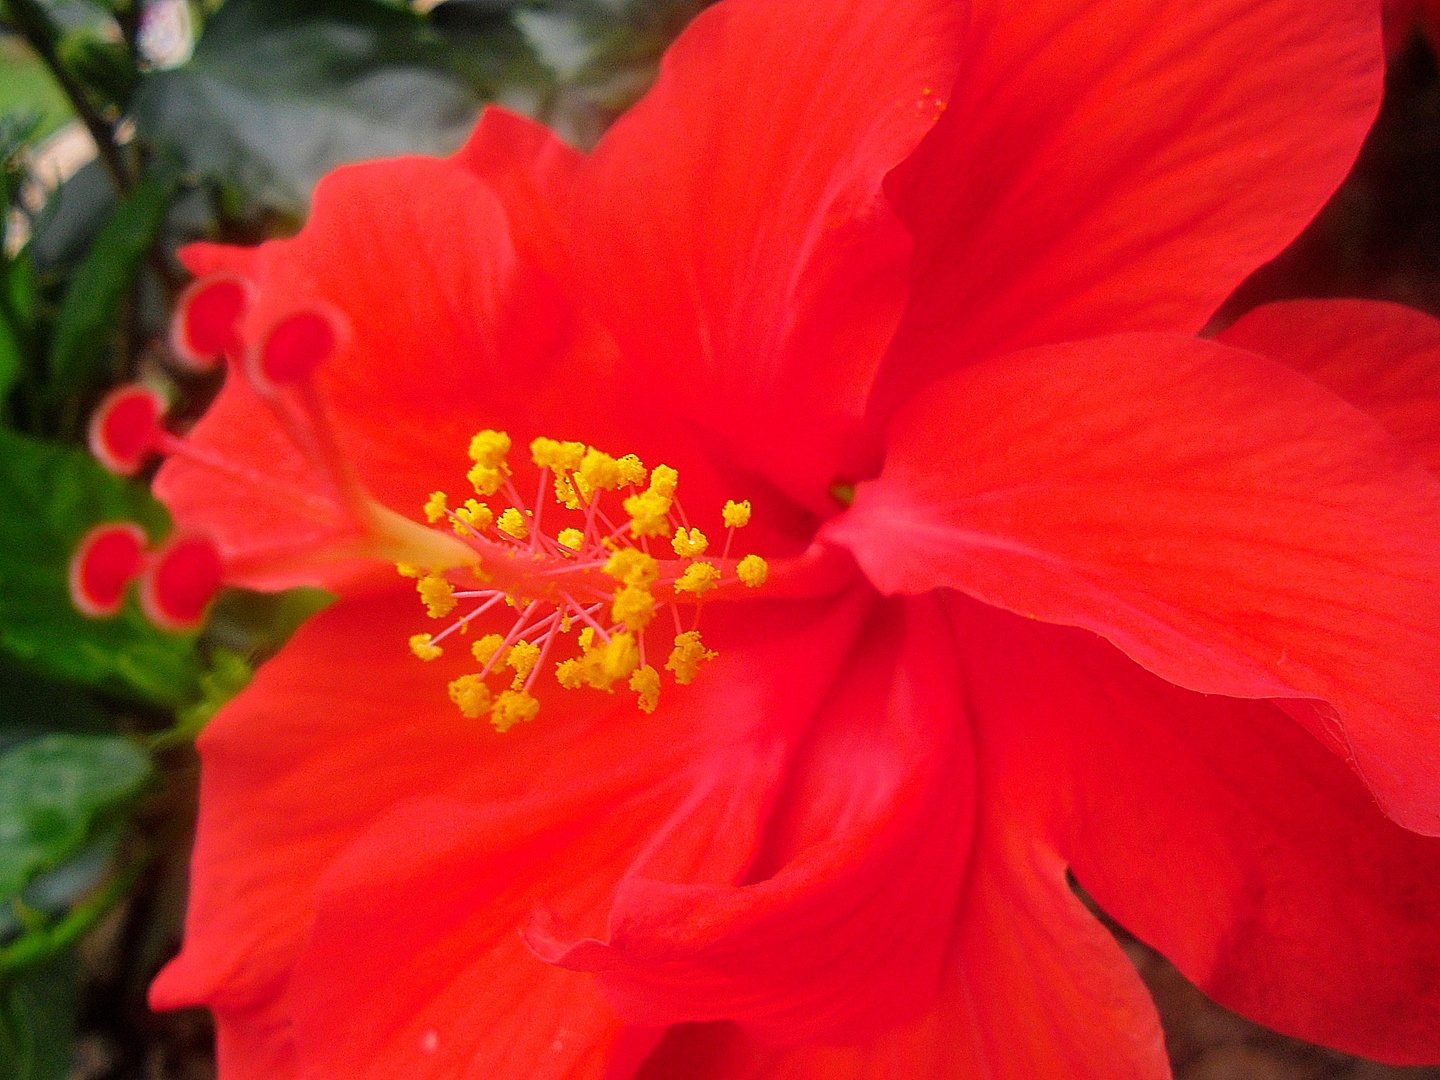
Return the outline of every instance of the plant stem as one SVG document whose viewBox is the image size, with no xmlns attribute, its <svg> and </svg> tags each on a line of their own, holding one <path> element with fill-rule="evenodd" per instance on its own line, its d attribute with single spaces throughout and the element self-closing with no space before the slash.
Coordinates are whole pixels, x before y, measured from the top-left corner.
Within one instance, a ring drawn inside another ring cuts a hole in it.
<svg viewBox="0 0 1440 1080">
<path fill-rule="evenodd" d="M 73 108 L 88 130 L 96 144 L 101 160 L 121 194 L 127 193 L 134 182 L 115 137 L 113 128 L 92 105 L 83 88 L 72 76 L 60 59 L 57 48 L 58 34 L 45 11 L 32 0 L 0 0 L 10 22 L 40 57 L 68 97 Z"/>
</svg>

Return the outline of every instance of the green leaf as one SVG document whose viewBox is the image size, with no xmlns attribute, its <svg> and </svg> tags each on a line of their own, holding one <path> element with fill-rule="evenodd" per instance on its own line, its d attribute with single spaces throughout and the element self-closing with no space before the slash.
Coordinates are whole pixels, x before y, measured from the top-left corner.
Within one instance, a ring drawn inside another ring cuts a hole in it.
<svg viewBox="0 0 1440 1080">
<path fill-rule="evenodd" d="M 114 822 L 121 812 L 135 802 L 153 775 L 149 757 L 131 741 L 117 736 L 87 736 L 56 733 L 28 741 L 0 755 L 0 901 L 8 901 L 39 875 L 81 852 L 104 826 Z"/>
<path fill-rule="evenodd" d="M 68 562 L 79 541 L 93 525 L 108 521 L 136 521 L 154 541 L 168 531 L 168 516 L 141 486 L 110 475 L 81 450 L 28 438 L 0 428 L 0 650 L 51 677 L 171 709 L 196 699 L 199 664 L 193 637 L 164 633 L 150 624 L 132 602 L 110 619 L 89 619 L 73 608 L 68 591 Z"/>
<path fill-rule="evenodd" d="M 48 396 L 52 406 L 71 399 L 101 372 L 105 345 L 142 263 L 157 240 L 166 213 L 178 190 L 178 177 L 173 167 L 162 165 L 149 171 L 117 206 L 98 235 L 66 288 L 54 328 Z"/>
<path fill-rule="evenodd" d="M 33 330 L 35 299 L 35 287 L 34 276 L 27 248 L 22 250 L 12 259 L 0 259 L 0 405 L 22 375 L 26 366 L 28 346 Z"/>
<path fill-rule="evenodd" d="M 291 212 L 303 211 L 316 180 L 344 162 L 409 153 L 449 153 L 463 141 L 479 106 L 472 89 L 449 69 L 447 44 L 419 15 L 373 0 L 228 0 L 207 23 L 191 60 L 181 68 L 145 74 L 133 100 L 133 114 L 141 134 L 171 149 L 195 173 L 236 183 L 258 201 Z"/>
<path fill-rule="evenodd" d="M 71 949 L 42 966 L 34 968 L 0 985 L 0 1080 L 60 1080 L 72 1074 L 72 1045 L 76 1033 L 79 1004 L 78 959 Z"/>
<path fill-rule="evenodd" d="M 30 245 L 36 272 L 42 278 L 65 278 L 72 275 L 92 246 L 100 231 L 113 213 L 118 200 L 113 182 L 98 158 L 84 165 L 52 194 L 38 218 Z"/>
<path fill-rule="evenodd" d="M 17 37 L 0 37 L 0 114 L 31 113 L 41 118 L 34 135 L 41 139 L 57 129 L 73 116 L 73 111 L 63 92 L 38 56 Z"/>
</svg>

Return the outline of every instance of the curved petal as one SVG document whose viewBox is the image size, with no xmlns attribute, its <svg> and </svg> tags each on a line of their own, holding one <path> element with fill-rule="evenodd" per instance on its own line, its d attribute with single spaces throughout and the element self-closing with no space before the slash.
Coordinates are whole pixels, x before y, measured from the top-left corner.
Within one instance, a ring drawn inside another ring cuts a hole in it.
<svg viewBox="0 0 1440 1080">
<path fill-rule="evenodd" d="M 887 594 L 949 586 L 1023 615 L 1095 630 L 1160 677 L 1190 689 L 1239 697 L 1315 698 L 1331 703 L 1357 766 L 1392 818 L 1421 832 L 1440 833 L 1440 758 L 1432 750 L 1440 727 L 1440 639 L 1440 483 L 1374 422 L 1310 380 L 1273 361 L 1210 342 L 1158 335 L 1125 335 L 1032 350 L 970 365 L 921 394 L 893 425 L 884 473 L 862 486 L 852 509 L 828 527 L 828 536 L 852 548 L 866 573 Z"/>
<path fill-rule="evenodd" d="M 974 810 L 969 743 L 954 686 L 951 646 L 942 615 L 931 599 L 889 605 L 867 623 L 807 738 L 767 828 L 766 840 L 744 882 L 704 880 L 639 864 L 617 889 L 605 940 L 532 940 L 546 958 L 573 969 L 601 972 L 601 982 L 626 1019 L 651 1028 L 691 1020 L 729 1018 L 762 1039 L 786 1042 L 859 1042 L 927 1010 L 934 999 L 967 855 Z"/>
<path fill-rule="evenodd" d="M 916 242 L 910 305 L 897 349 L 888 357 L 872 407 L 883 421 L 918 387 L 977 357 L 1035 345 L 1136 330 L 1197 332 L 1240 282 L 1299 233 L 1344 178 L 1379 107 L 1383 74 L 1378 5 L 1347 0 L 1224 0 L 1199 5 L 1180 0 L 975 0 L 965 62 L 940 123 L 886 186 Z"/>
<path fill-rule="evenodd" d="M 1366 300 L 1333 299 L 1278 302 L 1252 310 L 1217 337 L 1219 341 L 1282 361 L 1313 378 L 1376 419 L 1440 476 L 1440 320 L 1402 305 Z"/>
<path fill-rule="evenodd" d="M 540 683 L 541 719 L 501 736 L 458 715 L 445 696 L 445 683 L 469 667 L 462 655 L 420 664 L 404 645 L 419 612 L 408 588 L 356 593 L 316 617 L 210 725 L 199 744 L 205 768 L 185 948 L 151 991 L 157 1007 L 207 1003 L 223 1018 L 282 1013 L 290 1022 L 243 1030 L 294 1038 L 301 1069 L 383 1077 L 433 1042 L 493 1063 L 482 1075 L 529 1077 L 536 1062 L 507 1057 L 506 1037 L 540 1038 L 525 1009 L 554 1018 L 575 1000 L 593 1025 L 587 1034 L 570 1025 L 570 1066 L 590 1068 L 619 1027 L 587 977 L 552 971 L 523 949 L 517 930 L 541 904 L 585 933 L 602 932 L 614 884 L 633 866 L 662 866 L 691 880 L 735 880 L 754 857 L 759 817 L 770 804 L 784 757 L 833 681 L 874 596 L 862 583 L 846 597 L 811 602 L 716 604 L 706 611 L 706 640 L 721 653 L 689 686 L 666 689 L 659 712 L 642 718 L 630 700 Z M 732 817 L 753 822 L 731 834 L 695 816 L 691 799 L 701 780 L 738 755 L 757 763 L 744 784 L 733 771 Z M 477 985 L 518 990 L 532 975 L 534 996 L 487 1024 Z M 651 841 L 672 819 L 691 838 L 658 858 Z M 284 1048 L 240 1043 L 257 1061 Z"/>
<path fill-rule="evenodd" d="M 635 373 L 638 395 L 706 430 L 723 451 L 772 477 L 813 509 L 833 510 L 825 494 L 857 428 L 873 372 L 903 308 L 909 239 L 879 193 L 883 175 L 912 150 L 935 118 L 932 93 L 954 79 L 965 6 L 954 0 L 809 0 L 779 4 L 761 0 L 727 0 L 701 13 L 669 50 L 655 88 L 608 132 L 583 169 L 575 209 L 577 268 L 599 316 L 614 333 Z"/>
<path fill-rule="evenodd" d="M 780 1046 L 761 1041 L 729 1023 L 672 1028 L 635 1080 L 965 1080 L 1169 1080 L 1169 1071 L 1157 1012 L 1135 970 L 1113 938 L 1084 907 L 1067 885 L 1065 865 L 1043 830 L 1037 828 L 1025 762 L 1017 762 L 1002 734 L 997 746 L 985 734 L 975 744 L 979 777 L 976 834 L 937 1001 L 922 1017 L 859 1046 Z M 1024 675 L 1003 662 L 990 673 L 1004 682 Z M 907 954 L 897 949 L 890 962 L 903 965 Z"/>
<path fill-rule="evenodd" d="M 250 343 L 285 311 L 319 305 L 338 311 L 350 322 L 348 342 L 320 374 L 344 446 L 361 465 L 362 477 L 382 502 L 411 511 L 439 479 L 456 472 L 469 433 L 475 431 L 481 387 L 514 383 L 501 375 L 497 337 L 515 260 L 503 207 L 483 183 L 456 165 L 429 159 L 403 159 L 343 168 L 325 178 L 316 189 L 312 218 L 299 236 L 246 253 L 260 297 L 241 332 Z M 306 498 L 322 504 L 329 491 L 237 369 L 231 368 L 223 391 L 192 434 L 197 446 L 265 474 L 270 484 L 245 483 L 177 457 L 169 460 L 156 479 L 156 491 L 181 523 L 210 531 L 231 561 L 254 552 L 298 546 L 337 527 L 334 513 L 305 514 Z M 291 580 L 262 578 L 243 582 L 265 588 L 301 583 L 333 584 L 335 575 L 322 572 Z M 196 265 L 211 263 L 214 249 L 191 255 Z M 337 567 L 341 577 L 355 568 Z"/>
<path fill-rule="evenodd" d="M 1014 793 L 1016 831 L 1029 831 L 1069 861 L 1077 878 L 1104 910 L 1155 947 L 1219 1002 L 1280 1031 L 1372 1058 L 1417 1064 L 1440 1061 L 1440 839 L 1419 836 L 1387 820 L 1352 774 L 1271 703 L 1200 696 L 1164 683 L 1085 631 L 1036 624 L 964 599 L 953 606 L 968 699 L 973 701 L 987 758 Z"/>
<path fill-rule="evenodd" d="M 538 122 L 495 106 L 487 106 L 466 144 L 452 158 L 484 181 L 497 195 L 507 211 L 511 233 L 522 263 L 540 270 L 559 282 L 570 279 L 568 225 L 565 217 L 585 157 Z"/>
</svg>

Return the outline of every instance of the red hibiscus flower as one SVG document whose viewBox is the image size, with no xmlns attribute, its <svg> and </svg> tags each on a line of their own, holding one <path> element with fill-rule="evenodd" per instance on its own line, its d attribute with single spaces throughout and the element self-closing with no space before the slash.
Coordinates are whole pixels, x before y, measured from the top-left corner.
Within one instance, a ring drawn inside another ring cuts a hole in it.
<svg viewBox="0 0 1440 1080">
<path fill-rule="evenodd" d="M 303 233 L 250 251 L 199 245 L 185 255 L 199 279 L 176 323 L 182 357 L 230 356 L 226 389 L 187 441 L 155 431 L 139 441 L 174 454 L 156 484 L 184 529 L 213 538 L 227 579 L 266 588 L 310 581 L 339 593 L 203 734 L 202 806 L 185 946 L 152 991 L 157 1007 L 204 1003 L 217 1015 L 222 1078 L 1165 1077 L 1158 1018 L 1135 972 L 1070 880 L 1220 1001 L 1283 1031 L 1397 1063 L 1440 1059 L 1440 479 L 1440 325 L 1382 303 L 1294 303 L 1257 310 L 1214 341 L 1194 337 L 1240 280 L 1294 237 L 1344 176 L 1379 103 L 1382 57 L 1378 8 L 1342 0 L 815 0 L 726 0 L 699 17 L 669 53 L 656 88 L 585 157 L 520 118 L 491 110 L 458 156 L 346 167 L 322 181 Z M 468 468 L 480 499 L 453 507 L 431 493 L 465 489 Z"/>
</svg>

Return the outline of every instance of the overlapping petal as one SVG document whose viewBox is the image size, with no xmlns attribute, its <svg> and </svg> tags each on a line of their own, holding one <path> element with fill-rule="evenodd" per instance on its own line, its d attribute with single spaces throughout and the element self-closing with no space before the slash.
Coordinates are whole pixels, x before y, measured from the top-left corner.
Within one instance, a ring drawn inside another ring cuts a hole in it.
<svg viewBox="0 0 1440 1080">
<path fill-rule="evenodd" d="M 1440 320 L 1402 305 L 1364 300 L 1329 299 L 1289 301 L 1265 305 L 1250 312 L 1220 334 L 1217 340 L 1282 361 L 1314 379 L 1377 420 L 1440 476 Z"/>
<path fill-rule="evenodd" d="M 884 606 L 866 625 L 803 745 L 770 817 L 763 846 L 743 882 L 677 878 L 643 865 L 618 888 L 605 939 L 536 942 L 544 954 L 567 967 L 600 973 L 600 980 L 628 1020 L 652 1028 L 685 1021 L 730 1018 L 761 1039 L 784 1042 L 860 1042 L 925 1011 L 934 999 L 967 855 L 974 810 L 973 763 L 965 719 L 954 695 L 953 648 L 938 605 L 929 598 Z M 751 827 L 738 807 L 731 815 L 742 828 Z"/>
<path fill-rule="evenodd" d="M 975 0 L 962 74 L 934 131 L 886 187 L 916 240 L 912 293 L 899 348 L 889 357 L 872 407 L 884 419 L 916 388 L 974 358 L 1016 348 L 1134 330 L 1197 332 L 1240 281 L 1297 235 L 1344 177 L 1379 106 L 1383 71 L 1378 5 L 1350 0 L 1227 0 L 1197 4 L 1182 0 Z"/>
<path fill-rule="evenodd" d="M 516 262 L 504 209 L 484 183 L 454 164 L 425 159 L 403 159 L 340 169 L 317 187 L 312 218 L 298 238 L 263 245 L 250 262 L 260 301 L 243 328 L 243 338 L 253 348 L 277 319 L 310 306 L 338 312 L 348 323 L 347 342 L 321 375 L 342 441 L 380 500 L 409 509 L 428 494 L 427 485 L 455 470 L 454 447 L 463 448 L 486 398 L 514 387 L 518 376 L 500 367 L 500 329 Z M 175 459 L 157 477 L 156 490 L 180 520 L 209 527 L 229 555 L 299 543 L 336 526 L 333 515 L 307 515 L 303 498 L 237 481 Z M 238 462 L 256 464 L 269 478 L 320 500 L 329 489 L 290 443 L 269 410 L 237 369 L 230 371 L 222 393 L 193 434 L 198 445 Z M 270 587 L 296 583 L 262 578 L 250 583 Z"/>
<path fill-rule="evenodd" d="M 582 171 L 575 208 L 577 267 L 597 312 L 618 338 L 642 394 L 658 409 L 676 409 L 705 431 L 721 451 L 775 478 L 808 505 L 831 510 L 825 493 L 840 461 L 859 452 L 853 439 L 871 377 L 904 305 L 909 238 L 880 195 L 882 177 L 912 149 L 935 119 L 934 99 L 955 77 L 966 8 L 953 0 L 835 0 L 826 4 L 775 4 L 762 0 L 729 0 L 702 13 L 667 53 L 657 85 L 604 138 Z"/>
<path fill-rule="evenodd" d="M 501 1029 L 523 1043 L 573 1005 L 571 1052 L 540 1058 L 581 1075 L 598 1068 L 621 1026 L 591 978 L 552 969 L 522 948 L 518 931 L 543 909 L 583 934 L 604 933 L 617 884 L 638 874 L 672 882 L 733 884 L 755 859 L 763 820 L 793 748 L 827 694 L 874 597 L 864 587 L 830 599 L 718 611 L 706 632 L 723 656 L 643 720 L 620 698 L 539 685 L 543 720 L 500 736 L 459 716 L 445 697 L 444 682 L 466 668 L 462 657 L 417 664 L 404 645 L 403 629 L 419 620 L 413 595 L 390 588 L 350 596 L 311 622 L 207 732 L 200 745 L 206 768 L 185 950 L 155 985 L 156 1004 L 207 1003 L 234 1022 L 243 1060 L 267 1060 L 290 1051 L 256 1039 L 256 1032 L 295 1041 L 299 1075 L 390 1075 L 405 1062 L 488 1061 L 478 1076 L 536 1076 L 530 1055 L 507 1056 Z M 286 1023 L 241 1023 L 241 1018 L 273 1017 L 278 1004 Z M 696 801 L 696 792 L 722 790 L 730 798 Z"/>
<path fill-rule="evenodd" d="M 1440 644 L 1440 483 L 1376 423 L 1316 384 L 1275 362 L 1222 345 L 1159 334 L 1123 336 L 1031 350 L 971 365 L 921 394 L 893 425 L 885 468 L 879 480 L 862 485 L 852 510 L 828 527 L 828 535 L 852 548 L 869 577 L 886 593 L 952 587 L 1026 616 L 1093 629 L 1162 678 L 1191 689 L 1240 697 L 1316 698 L 1339 710 L 1339 736 L 1388 813 L 1408 828 L 1440 833 L 1440 677 L 1432 660 Z"/>
<path fill-rule="evenodd" d="M 976 714 L 978 737 L 997 787 L 1011 830 L 1065 862 L 1105 910 L 1162 952 L 1215 999 L 1274 1028 L 1326 1045 L 1397 1063 L 1432 1063 L 1440 1054 L 1440 841 L 1414 834 L 1386 819 L 1353 774 L 1271 703 L 1200 696 L 1157 679 L 1086 631 L 1028 622 L 965 599 L 953 605 L 967 694 Z"/>
</svg>

